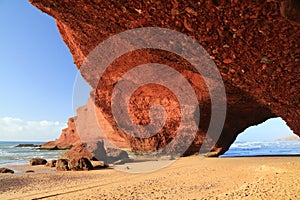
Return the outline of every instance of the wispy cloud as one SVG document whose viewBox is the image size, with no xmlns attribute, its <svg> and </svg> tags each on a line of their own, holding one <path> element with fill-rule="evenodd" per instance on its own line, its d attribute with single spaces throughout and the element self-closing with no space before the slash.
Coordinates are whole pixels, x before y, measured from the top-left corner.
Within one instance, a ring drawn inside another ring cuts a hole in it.
<svg viewBox="0 0 300 200">
<path fill-rule="evenodd" d="M 63 123 L 55 121 L 49 121 L 45 120 L 39 121 L 30 121 L 18 118 L 8 117 L 2 117 L 4 118 L 0 118 L 0 142 L 1 140 L 10 141 L 44 141 L 53 140 L 59 136 L 61 132 L 61 129 L 65 128 L 67 123 Z"/>
</svg>

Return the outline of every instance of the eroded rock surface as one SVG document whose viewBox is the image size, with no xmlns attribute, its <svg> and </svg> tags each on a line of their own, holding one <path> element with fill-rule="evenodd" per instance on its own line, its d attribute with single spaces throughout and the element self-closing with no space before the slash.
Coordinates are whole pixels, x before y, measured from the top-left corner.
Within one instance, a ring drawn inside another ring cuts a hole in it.
<svg viewBox="0 0 300 200">
<path fill-rule="evenodd" d="M 69 149 L 76 145 L 81 143 L 80 138 L 76 130 L 76 126 L 74 122 L 74 121 L 76 118 L 76 117 L 74 118 L 69 118 L 68 121 L 68 127 L 62 130 L 62 132 L 60 136 L 57 140 L 48 142 L 43 144 L 40 148 L 43 149 L 52 150 L 56 150 L 63 149 L 61 150 L 68 149 Z"/>
<path fill-rule="evenodd" d="M 74 146 L 68 151 L 63 155 L 62 154 L 61 159 L 71 160 L 73 159 L 86 158 L 90 160 L 95 160 L 94 155 L 83 145 L 85 144 L 79 144 Z"/>
<path fill-rule="evenodd" d="M 281 3 L 290 7 L 289 1 L 258 1 L 254 0 L 210 1 L 171 0 L 161 1 L 150 0 L 144 1 L 89 1 L 31 0 L 33 5 L 55 18 L 62 37 L 72 53 L 75 63 L 79 70 L 87 55 L 101 42 L 116 34 L 130 29 L 144 27 L 162 27 L 178 31 L 185 34 L 199 42 L 205 49 L 216 64 L 225 84 L 227 99 L 227 111 L 225 123 L 221 136 L 211 140 L 218 140 L 216 144 L 212 147 L 208 145 L 205 149 L 216 151 L 218 155 L 224 153 L 234 141 L 238 134 L 250 126 L 259 124 L 270 118 L 277 117 L 282 117 L 295 134 L 300 135 L 300 124 L 298 120 L 300 116 L 300 96 L 299 92 L 300 76 L 300 28 L 296 23 L 291 23 L 291 19 L 298 20 L 298 16 L 282 16 L 280 12 Z M 99 83 L 93 84 L 100 78 L 95 76 L 94 72 L 81 72 L 88 83 L 93 86 L 95 103 L 101 114 L 110 125 L 110 131 L 103 130 L 111 138 L 120 138 L 134 150 L 142 150 L 153 151 L 165 147 L 175 137 L 180 121 L 180 114 L 178 101 L 168 89 L 151 84 L 140 88 L 131 96 L 129 107 L 131 117 L 136 124 L 147 125 L 150 119 L 148 113 L 151 106 L 158 103 L 163 106 L 167 113 L 165 125 L 159 133 L 149 138 L 140 139 L 127 134 L 118 127 L 112 114 L 111 105 L 112 91 L 119 79 L 129 70 L 136 66 L 151 62 L 158 62 L 169 66 L 175 69 L 188 79 L 196 94 L 201 112 L 199 128 L 195 139 L 186 154 L 198 152 L 208 127 L 211 112 L 210 107 L 210 95 L 201 76 L 197 72 L 187 61 L 171 53 L 153 49 L 142 49 L 125 54 L 118 58 L 108 67 Z M 102 121 L 98 120 L 101 126 Z"/>
</svg>

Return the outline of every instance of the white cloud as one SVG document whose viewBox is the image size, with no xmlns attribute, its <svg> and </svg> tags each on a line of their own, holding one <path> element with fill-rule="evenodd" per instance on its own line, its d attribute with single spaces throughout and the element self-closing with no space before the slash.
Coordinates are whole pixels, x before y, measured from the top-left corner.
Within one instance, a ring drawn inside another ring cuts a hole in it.
<svg viewBox="0 0 300 200">
<path fill-rule="evenodd" d="M 0 141 L 46 141 L 53 140 L 59 137 L 60 134 L 62 129 L 66 127 L 66 123 L 62 123 L 57 121 L 49 121 L 45 120 L 39 121 L 29 121 L 22 119 L 18 118 L 6 117 L 2 117 L 4 118 L 0 118 Z"/>
</svg>

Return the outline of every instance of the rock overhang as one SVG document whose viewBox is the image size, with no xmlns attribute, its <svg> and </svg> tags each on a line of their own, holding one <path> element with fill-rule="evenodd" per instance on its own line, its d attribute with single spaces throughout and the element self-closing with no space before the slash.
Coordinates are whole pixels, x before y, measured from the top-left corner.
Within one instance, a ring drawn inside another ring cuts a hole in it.
<svg viewBox="0 0 300 200">
<path fill-rule="evenodd" d="M 295 1 L 283 1 L 279 2 L 271 1 L 262 2 L 258 1 L 205 1 L 201 2 L 182 0 L 161 2 L 152 0 L 139 2 L 135 1 L 118 2 L 106 1 L 85 1 L 31 0 L 32 4 L 55 18 L 62 37 L 72 53 L 75 64 L 79 68 L 92 50 L 100 43 L 112 36 L 127 30 L 144 27 L 160 27 L 178 31 L 187 35 L 201 44 L 216 64 L 224 82 L 227 99 L 227 111 L 223 131 L 218 137 L 215 146 L 207 148 L 218 152 L 217 155 L 224 153 L 234 141 L 238 134 L 250 126 L 261 123 L 270 118 L 279 116 L 285 120 L 295 134 L 300 135 L 300 128 L 298 120 L 300 114 L 299 101 L 300 96 L 299 90 L 300 27 L 294 23 L 290 23 L 291 16 L 282 16 L 282 5 L 289 5 Z M 112 64 L 101 81 L 101 89 L 93 88 L 95 92 L 94 99 L 97 107 L 114 131 L 109 131 L 110 137 L 116 139 L 120 138 L 125 139 L 134 150 L 141 150 L 154 151 L 168 144 L 175 135 L 179 117 L 178 106 L 170 94 L 163 89 L 158 89 L 153 86 L 143 88 L 131 98 L 131 113 L 137 124 L 147 124 L 149 120 L 148 111 L 153 102 L 162 103 L 168 111 L 170 115 L 169 119 L 171 123 L 167 123 L 161 133 L 154 137 L 144 139 L 134 138 L 119 129 L 111 112 L 111 98 L 113 88 L 121 76 L 132 67 L 149 62 L 159 62 L 172 66 L 187 78 L 198 95 L 199 105 L 202 115 L 200 116 L 201 122 L 195 139 L 186 154 L 198 152 L 206 132 L 210 117 L 210 98 L 202 78 L 195 71 L 185 60 L 161 51 L 156 51 L 152 49 L 145 49 L 126 54 Z"/>
</svg>

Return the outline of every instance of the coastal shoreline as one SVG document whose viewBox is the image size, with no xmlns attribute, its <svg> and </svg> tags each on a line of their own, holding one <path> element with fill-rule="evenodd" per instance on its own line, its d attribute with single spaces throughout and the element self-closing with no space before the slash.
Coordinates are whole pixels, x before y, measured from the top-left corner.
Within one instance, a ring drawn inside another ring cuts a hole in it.
<svg viewBox="0 0 300 200">
<path fill-rule="evenodd" d="M 29 164 L 25 164 L 21 163 L 23 164 L 8 164 L 3 166 L 5 167 L 13 170 L 15 174 L 26 174 L 26 172 L 32 173 L 45 174 L 51 174 L 56 173 L 56 172 L 55 168 L 46 167 L 45 165 L 40 165 L 32 166 Z"/>
<path fill-rule="evenodd" d="M 112 169 L 107 169 L 78 172 L 66 172 L 46 173 L 38 170 L 43 170 L 44 166 L 27 166 L 27 167 L 36 169 L 37 173 L 23 174 L 8 174 L 0 175 L 0 180 L 3 185 L 0 190 L 0 199 L 39 199 L 41 198 L 52 199 L 156 199 L 242 199 L 246 198 L 253 199 L 300 199 L 300 157 L 293 156 L 275 157 L 212 158 L 204 158 L 197 156 L 191 156 L 178 159 L 168 166 L 150 173 L 128 173 Z M 146 161 L 148 162 L 130 163 L 118 166 L 129 171 L 138 165 L 146 167 L 160 161 Z"/>
</svg>

